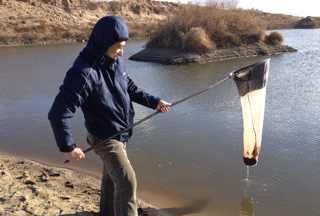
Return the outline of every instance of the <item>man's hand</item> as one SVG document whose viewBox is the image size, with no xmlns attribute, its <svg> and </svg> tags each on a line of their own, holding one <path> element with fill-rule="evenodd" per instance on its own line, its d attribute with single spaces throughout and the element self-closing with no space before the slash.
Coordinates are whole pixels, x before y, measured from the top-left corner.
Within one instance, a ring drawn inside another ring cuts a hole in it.
<svg viewBox="0 0 320 216">
<path fill-rule="evenodd" d="M 74 150 L 72 151 L 64 154 L 68 157 L 66 158 L 77 160 L 81 160 L 85 159 L 85 155 L 81 148 L 75 147 L 77 148 L 72 149 Z"/>
<path fill-rule="evenodd" d="M 157 106 L 156 110 L 160 112 L 169 112 L 171 108 L 171 103 L 167 102 L 163 100 L 160 100 Z"/>
</svg>

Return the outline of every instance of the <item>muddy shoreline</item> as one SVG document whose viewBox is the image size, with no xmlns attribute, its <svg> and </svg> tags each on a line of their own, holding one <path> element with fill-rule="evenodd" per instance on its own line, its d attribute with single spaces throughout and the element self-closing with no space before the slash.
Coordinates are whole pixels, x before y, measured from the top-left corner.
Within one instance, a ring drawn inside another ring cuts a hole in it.
<svg viewBox="0 0 320 216">
<path fill-rule="evenodd" d="M 292 52 L 296 52 L 297 50 L 291 47 L 283 45 L 277 46 L 271 46 L 264 44 L 253 44 L 249 45 L 226 49 L 218 49 L 208 53 L 204 54 L 190 53 L 186 53 L 178 50 L 166 49 L 156 49 L 146 48 L 131 56 L 129 60 L 152 62 L 163 64 L 172 65 L 184 64 L 193 63 L 199 63 L 201 64 L 213 62 L 218 62 L 246 58 L 250 58 L 260 56 L 271 56 L 283 54 Z"/>
<path fill-rule="evenodd" d="M 0 215 L 12 216 L 21 215 L 39 215 L 54 216 L 58 215 L 65 216 L 97 216 L 99 211 L 100 183 L 100 179 L 68 169 L 47 165 L 34 161 L 0 153 Z M 159 209 L 151 204 L 139 199 L 139 207 L 149 212 L 151 216 L 168 216 L 171 215 Z"/>
</svg>

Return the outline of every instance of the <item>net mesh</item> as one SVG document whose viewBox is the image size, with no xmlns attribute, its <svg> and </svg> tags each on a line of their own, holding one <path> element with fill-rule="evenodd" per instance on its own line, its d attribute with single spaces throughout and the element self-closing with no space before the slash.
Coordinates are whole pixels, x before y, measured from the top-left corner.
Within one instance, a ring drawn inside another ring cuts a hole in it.
<svg viewBox="0 0 320 216">
<path fill-rule="evenodd" d="M 242 71 L 235 75 L 234 80 L 237 86 L 240 97 L 241 105 L 242 109 L 243 127 L 243 159 L 245 164 L 251 166 L 256 164 L 258 160 L 261 148 L 263 127 L 265 109 L 266 89 L 269 67 L 270 59 L 264 61 L 247 68 L 246 71 Z"/>
</svg>

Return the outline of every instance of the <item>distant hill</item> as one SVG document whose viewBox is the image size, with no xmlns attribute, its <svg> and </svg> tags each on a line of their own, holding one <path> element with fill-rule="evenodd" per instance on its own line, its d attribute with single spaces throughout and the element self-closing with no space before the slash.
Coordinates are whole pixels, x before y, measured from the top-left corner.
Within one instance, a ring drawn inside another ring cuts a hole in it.
<svg viewBox="0 0 320 216">
<path fill-rule="evenodd" d="M 302 29 L 306 29 L 319 28 L 320 26 L 320 17 L 312 17 L 308 16 L 308 17 L 301 19 L 297 22 L 296 23 L 294 27 L 297 28 Z"/>
<path fill-rule="evenodd" d="M 302 18 L 300 17 L 282 14 L 276 14 L 268 13 L 257 10 L 250 10 L 251 14 L 252 13 L 261 20 L 261 22 L 265 24 L 266 28 L 271 30 L 272 29 L 291 29 L 295 27 L 296 22 L 297 22 Z"/>
</svg>

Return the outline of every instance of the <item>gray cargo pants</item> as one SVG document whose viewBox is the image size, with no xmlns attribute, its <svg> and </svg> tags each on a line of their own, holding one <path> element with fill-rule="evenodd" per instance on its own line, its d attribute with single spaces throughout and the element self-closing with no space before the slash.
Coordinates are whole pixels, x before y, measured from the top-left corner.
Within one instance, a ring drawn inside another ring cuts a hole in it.
<svg viewBox="0 0 320 216">
<path fill-rule="evenodd" d="M 103 175 L 101 185 L 100 210 L 100 216 L 137 216 L 137 201 L 136 197 L 137 183 L 135 172 L 127 156 L 126 148 L 125 144 L 117 140 L 113 139 L 105 143 L 101 144 L 101 140 L 90 134 L 88 136 L 88 144 L 92 146 L 97 155 L 102 159 L 103 163 Z"/>
</svg>

